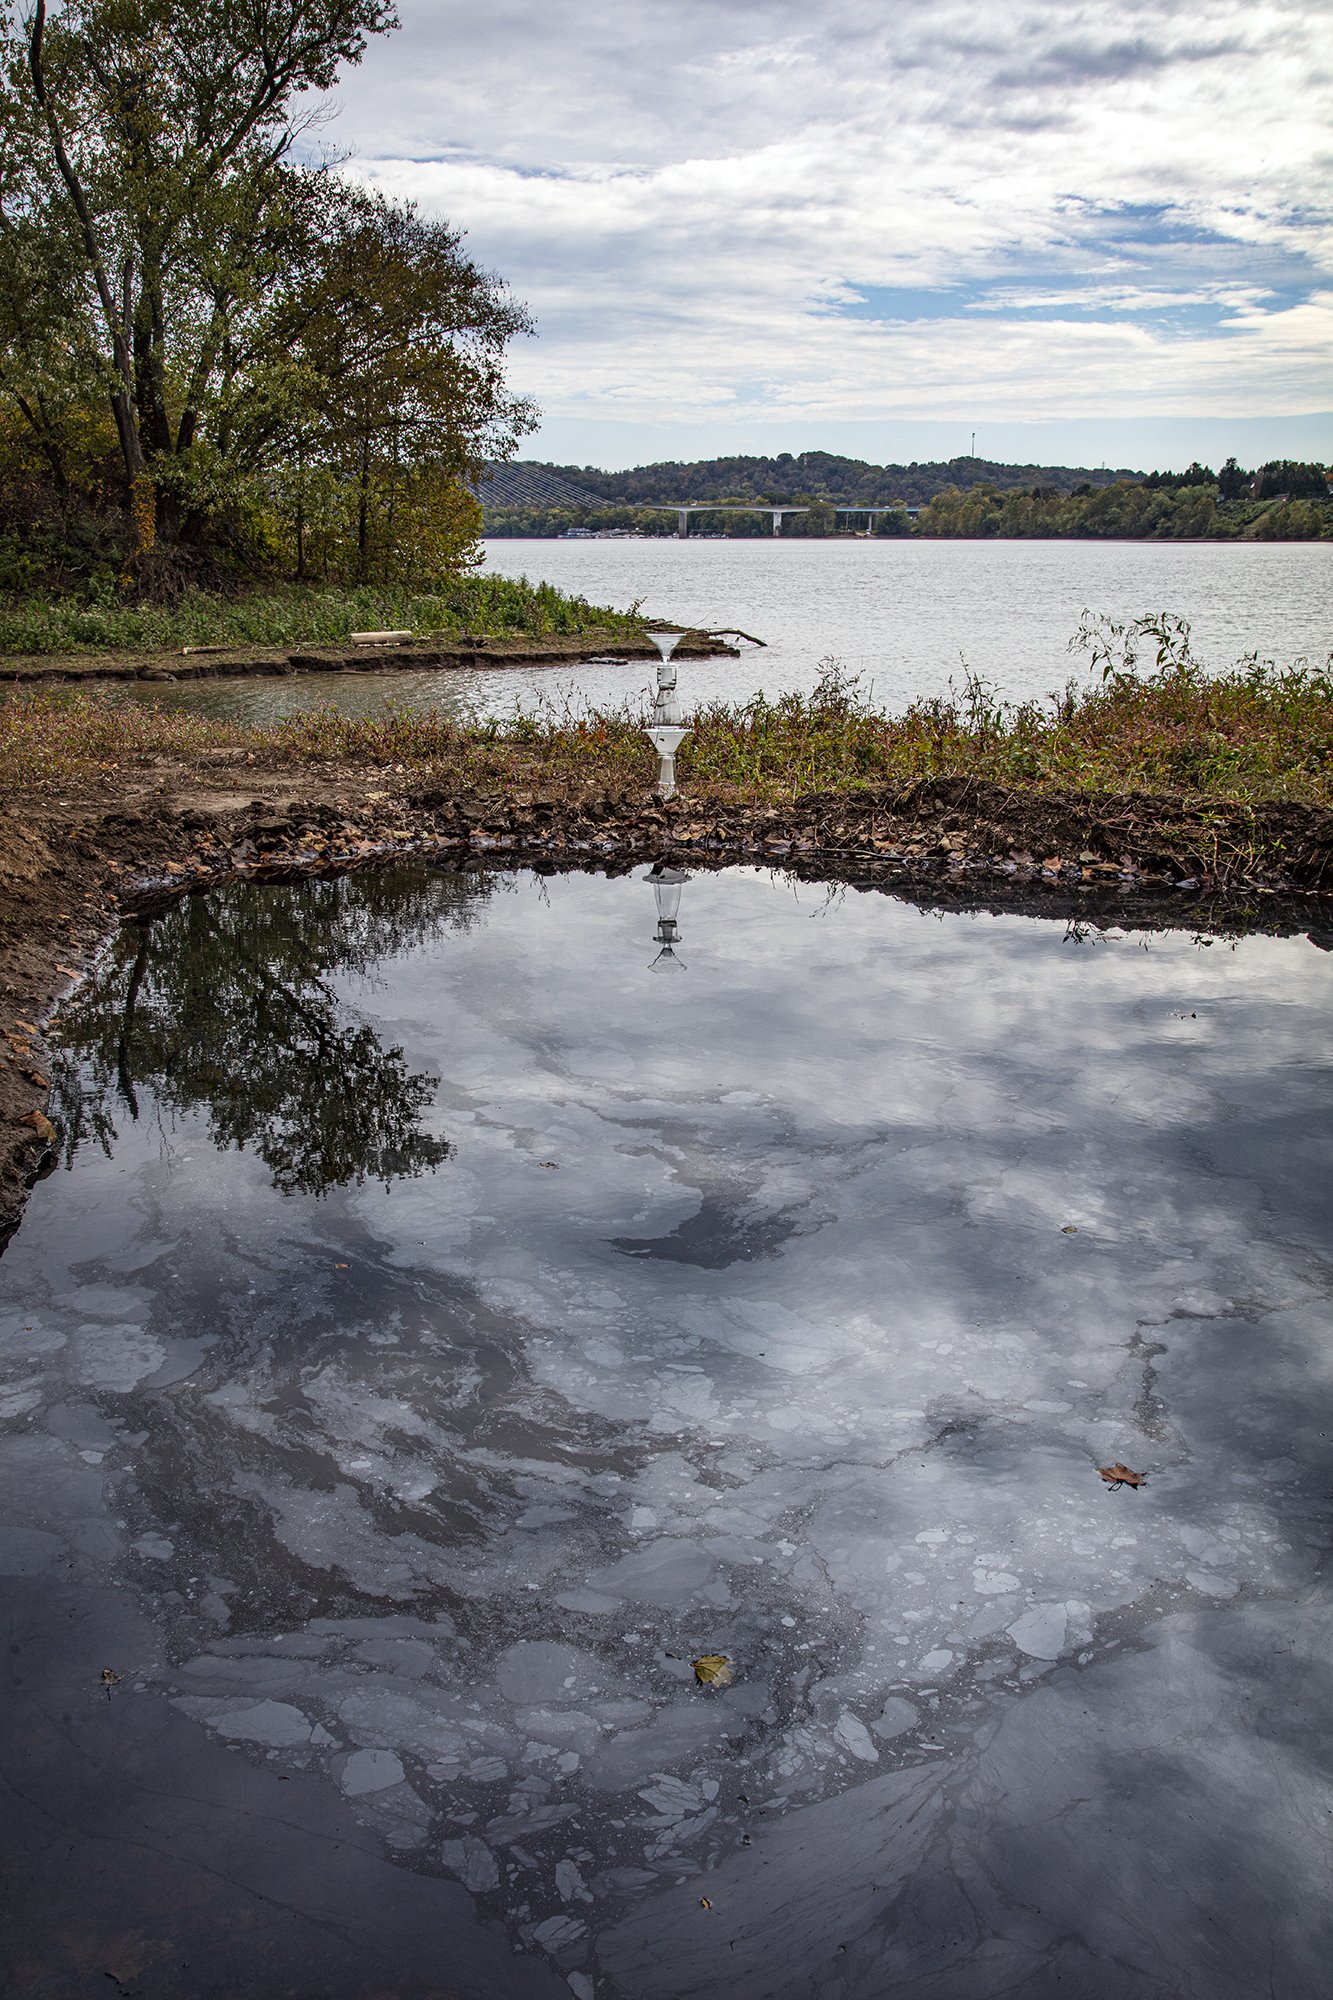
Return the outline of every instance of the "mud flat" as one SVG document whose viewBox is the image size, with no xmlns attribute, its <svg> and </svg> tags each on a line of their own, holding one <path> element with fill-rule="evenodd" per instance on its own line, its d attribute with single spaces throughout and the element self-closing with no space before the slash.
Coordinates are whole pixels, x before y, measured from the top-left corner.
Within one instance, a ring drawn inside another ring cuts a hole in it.
<svg viewBox="0 0 1333 2000">
<path fill-rule="evenodd" d="M 139 681 L 162 683 L 212 678 L 342 672 L 392 672 L 426 668 L 465 668 L 573 664 L 590 659 L 658 659 L 657 649 L 643 636 L 593 630 L 568 638 L 462 636 L 446 643 L 426 638 L 383 644 L 308 645 L 295 648 L 214 646 L 155 653 L 93 653 L 17 656 L 0 659 L 0 677 L 18 685 Z M 739 649 L 726 643 L 726 637 L 689 631 L 675 651 L 681 658 L 739 657 Z"/>
</svg>

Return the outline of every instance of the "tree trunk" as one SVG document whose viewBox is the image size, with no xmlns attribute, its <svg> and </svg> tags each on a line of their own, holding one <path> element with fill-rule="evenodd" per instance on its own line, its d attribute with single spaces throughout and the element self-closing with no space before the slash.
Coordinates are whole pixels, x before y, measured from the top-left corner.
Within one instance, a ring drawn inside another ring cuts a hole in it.
<svg viewBox="0 0 1333 2000">
<path fill-rule="evenodd" d="M 43 43 L 46 11 L 45 0 L 37 0 L 29 37 L 29 64 L 35 100 L 41 110 L 55 161 L 74 210 L 111 345 L 117 384 L 108 392 L 130 490 L 146 475 L 145 459 L 133 408 L 131 355 L 123 322 L 112 294 L 104 258 L 84 190 L 66 150 L 46 86 L 43 64 Z"/>
<path fill-rule="evenodd" d="M 358 581 L 363 583 L 368 580 L 369 558 L 368 546 L 369 492 L 369 439 L 363 439 L 358 500 Z"/>
</svg>

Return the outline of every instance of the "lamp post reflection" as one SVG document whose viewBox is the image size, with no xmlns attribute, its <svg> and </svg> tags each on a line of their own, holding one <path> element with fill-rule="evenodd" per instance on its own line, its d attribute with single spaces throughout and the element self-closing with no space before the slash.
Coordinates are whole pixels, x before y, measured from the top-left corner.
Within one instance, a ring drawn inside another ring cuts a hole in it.
<svg viewBox="0 0 1333 2000">
<path fill-rule="evenodd" d="M 653 940 L 661 947 L 650 969 L 665 971 L 685 970 L 683 963 L 676 955 L 675 948 L 680 940 L 678 917 L 682 886 L 688 879 L 685 871 L 658 862 L 651 867 L 646 878 L 653 886 L 658 921 Z"/>
</svg>

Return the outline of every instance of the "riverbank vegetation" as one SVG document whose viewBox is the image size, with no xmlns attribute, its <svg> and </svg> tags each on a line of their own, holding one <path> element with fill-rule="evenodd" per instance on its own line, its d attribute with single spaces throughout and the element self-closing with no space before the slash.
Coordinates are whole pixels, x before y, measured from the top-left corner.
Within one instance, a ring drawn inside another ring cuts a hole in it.
<svg viewBox="0 0 1333 2000">
<path fill-rule="evenodd" d="M 1333 538 L 1333 503 L 1327 468 L 1315 462 L 1275 461 L 1251 471 L 1230 458 L 1218 472 L 1196 463 L 1181 473 L 1089 473 L 1085 469 L 1017 467 L 959 458 L 945 465 L 880 467 L 812 452 L 799 458 L 733 459 L 645 468 L 615 474 L 523 464 L 496 469 L 482 489 L 486 534 L 522 538 L 579 533 L 675 534 L 678 516 L 635 496 L 699 507 L 724 505 L 736 511 L 695 514 L 689 532 L 709 537 L 743 538 L 772 535 L 772 515 L 745 509 L 748 502 L 801 506 L 782 521 L 779 534 L 790 539 L 852 534 L 934 538 L 1310 540 Z"/>
<path fill-rule="evenodd" d="M 964 491 L 955 487 L 937 495 L 913 522 L 913 533 L 930 538 L 1304 540 L 1333 537 L 1333 502 L 1324 486 L 1321 497 L 1277 491 L 1221 498 L 1218 482 L 1208 475 L 1188 484 L 1165 485 L 1154 481 L 1125 482 L 1063 494 L 1040 485 L 1026 491 L 1000 492 L 983 484 Z"/>
<path fill-rule="evenodd" d="M 264 579 L 429 588 L 475 563 L 480 514 L 473 487 L 484 463 L 507 455 L 534 415 L 505 385 L 504 350 L 530 323 L 501 282 L 466 255 L 458 230 L 354 183 L 310 149 L 310 108 L 396 19 L 387 0 L 253 0 L 241 9 L 199 0 L 40 0 L 0 28 L 0 117 L 7 140 L 0 163 L 0 591 L 64 594 L 103 610 L 111 598 L 169 602 L 193 587 L 226 593 Z"/>
<path fill-rule="evenodd" d="M 645 620 L 636 612 L 619 612 L 544 584 L 483 573 L 458 575 L 426 588 L 387 584 L 335 586 L 278 584 L 230 594 L 189 590 L 170 603 L 123 599 L 117 591 L 51 596 L 38 592 L 0 594 L 0 658 L 131 652 L 167 653 L 193 648 L 338 644 L 356 630 L 408 630 L 418 637 L 546 637 L 641 633 Z"/>
<path fill-rule="evenodd" d="M 1042 703 L 1004 704 L 977 678 L 893 717 L 877 710 L 832 667 L 813 693 L 700 708 L 679 760 L 682 803 L 704 806 L 719 798 L 783 804 L 803 796 L 960 778 L 1021 791 L 1174 795 L 1227 808 L 1287 801 L 1333 807 L 1333 663 L 1280 665 L 1249 658 L 1222 673 L 1209 672 L 1194 658 L 1185 622 L 1159 616 L 1124 624 L 1089 618 L 1075 641 L 1093 676 Z M 536 785 L 649 791 L 656 763 L 643 734 L 644 715 L 629 706 L 607 711 L 547 710 L 463 727 L 440 713 L 388 706 L 374 717 L 349 717 L 328 706 L 308 709 L 267 730 L 233 727 L 82 692 L 14 692 L 0 707 L 0 781 L 15 792 L 103 780 L 113 785 L 143 760 L 222 757 L 279 770 L 385 767 L 436 774 L 459 792 L 526 790 Z"/>
</svg>

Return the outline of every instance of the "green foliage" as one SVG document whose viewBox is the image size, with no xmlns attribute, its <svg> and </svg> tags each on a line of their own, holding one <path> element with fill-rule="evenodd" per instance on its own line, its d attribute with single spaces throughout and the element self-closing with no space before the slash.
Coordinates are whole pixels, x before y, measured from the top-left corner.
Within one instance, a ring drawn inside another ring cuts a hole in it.
<svg viewBox="0 0 1333 2000">
<path fill-rule="evenodd" d="M 1327 499 L 1331 493 L 1326 468 L 1320 463 L 1279 460 L 1270 462 L 1260 468 L 1255 481 L 1255 498 L 1262 499 L 1280 497 L 1286 499 Z"/>
<path fill-rule="evenodd" d="M 1067 493 L 1081 483 L 1110 484 L 1117 478 L 1141 478 L 1133 472 L 993 463 L 969 457 L 940 462 L 880 465 L 824 451 L 772 456 L 732 456 L 688 462 L 661 462 L 618 472 L 534 461 L 532 469 L 552 474 L 585 492 L 591 500 L 627 506 L 661 502 L 699 502 L 747 499 L 772 503 L 825 500 L 837 505 L 923 504 L 948 486 L 972 485 L 983 479 L 1001 491 L 1044 483 Z"/>
<path fill-rule="evenodd" d="M 782 536 L 800 538 L 858 531 L 863 523 L 834 514 L 834 508 L 904 503 L 872 524 L 874 535 L 954 538 L 1316 539 L 1333 535 L 1333 507 L 1321 467 L 1289 464 L 1264 469 L 1257 482 L 1270 498 L 1255 497 L 1255 479 L 1229 459 L 1218 476 L 1197 462 L 1181 473 L 1095 476 L 1070 468 L 1025 468 L 986 466 L 986 481 L 943 478 L 943 473 L 981 470 L 980 461 L 954 461 L 951 466 L 875 467 L 825 454 L 804 454 L 799 460 L 727 459 L 606 474 L 591 469 L 521 466 L 515 471 L 557 475 L 568 492 L 580 481 L 589 492 L 584 504 L 486 506 L 485 532 L 499 536 L 558 536 L 573 528 L 626 529 L 648 535 L 674 534 L 678 518 L 666 509 L 630 504 L 639 496 L 684 504 L 757 503 L 805 505 L 810 511 L 783 521 Z M 772 535 L 771 515 L 754 513 L 697 514 L 690 521 L 691 535 L 740 538 Z M 1261 526 L 1278 493 L 1290 494 L 1292 507 Z M 914 521 L 905 510 L 918 497 L 927 501 Z M 1270 483 L 1278 474 L 1295 482 L 1289 487 Z M 1309 504 L 1296 511 L 1297 496 L 1309 494 Z"/>
<path fill-rule="evenodd" d="M 916 532 L 927 537 L 1034 538 L 1232 539 L 1249 534 L 1291 539 L 1315 539 L 1333 535 L 1333 504 L 1305 503 L 1301 513 L 1286 509 L 1274 530 L 1262 527 L 1263 507 L 1243 499 L 1219 505 L 1215 487 L 1195 483 L 1170 485 L 1120 481 L 1109 486 L 1070 495 L 1046 490 L 1000 493 L 990 487 L 954 488 L 938 495 L 917 517 Z"/>
<path fill-rule="evenodd" d="M 1291 500 L 1267 509 L 1258 517 L 1253 530 L 1254 540 L 1311 540 L 1333 536 L 1333 508 L 1327 501 Z"/>
<path fill-rule="evenodd" d="M 189 590 L 173 603 L 124 602 L 114 587 L 53 599 L 39 592 L 0 600 L 0 656 L 170 651 L 189 646 L 282 646 L 339 643 L 355 630 L 404 629 L 420 634 L 499 636 L 572 636 L 587 632 L 639 633 L 644 627 L 640 616 L 593 605 L 550 585 L 488 574 L 446 576 L 432 589 L 382 585 L 332 587 L 288 585 L 230 595 Z"/>
<path fill-rule="evenodd" d="M 313 114 L 300 107 L 397 22 L 383 0 L 60 0 L 50 13 L 41 0 L 31 16 L 0 31 L 0 112 L 8 140 L 0 166 L 0 456 L 43 504 L 8 506 L 10 531 L 31 540 L 37 514 L 63 527 L 116 517 L 109 550 L 126 582 L 167 597 L 193 582 L 276 571 L 335 580 L 424 581 L 473 559 L 479 518 L 469 489 L 487 458 L 506 455 L 533 416 L 504 386 L 503 350 L 529 323 L 498 282 L 464 254 L 459 232 L 344 180 L 331 165 L 292 164 Z"/>
</svg>

